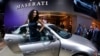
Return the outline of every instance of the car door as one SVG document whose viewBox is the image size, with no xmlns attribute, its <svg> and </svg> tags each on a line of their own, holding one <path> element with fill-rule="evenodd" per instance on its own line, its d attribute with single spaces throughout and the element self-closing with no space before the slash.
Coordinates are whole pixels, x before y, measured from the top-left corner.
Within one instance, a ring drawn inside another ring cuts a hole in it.
<svg viewBox="0 0 100 56">
<path fill-rule="evenodd" d="M 19 43 L 19 47 L 24 55 L 25 56 L 59 56 L 59 51 L 60 47 L 59 49 L 60 45 L 60 41 L 57 39 L 56 38 L 48 29 L 44 28 L 42 32 L 40 33 L 41 37 L 40 36 L 40 41 L 32 42 L 28 42 L 20 44 Z M 51 38 L 51 39 L 50 40 L 50 38 Z"/>
<path fill-rule="evenodd" d="M 57 40 L 57 38 L 53 33 L 52 35 L 52 31 L 51 33 L 48 29 L 45 28 L 43 31 L 45 35 L 44 34 L 44 38 L 42 36 L 42 39 L 44 39 L 43 41 L 44 51 L 45 55 L 48 56 L 59 56 L 60 46 L 60 42 L 58 38 Z M 41 35 L 43 36 L 43 34 Z"/>
</svg>

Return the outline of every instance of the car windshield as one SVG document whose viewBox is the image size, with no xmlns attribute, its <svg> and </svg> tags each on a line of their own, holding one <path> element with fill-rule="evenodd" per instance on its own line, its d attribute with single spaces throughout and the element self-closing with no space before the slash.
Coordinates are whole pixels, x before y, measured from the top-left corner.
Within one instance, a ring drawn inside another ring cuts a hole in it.
<svg viewBox="0 0 100 56">
<path fill-rule="evenodd" d="M 71 33 L 70 33 L 59 27 L 52 25 L 48 26 L 54 31 L 61 37 L 65 39 L 67 39 L 71 37 Z"/>
</svg>

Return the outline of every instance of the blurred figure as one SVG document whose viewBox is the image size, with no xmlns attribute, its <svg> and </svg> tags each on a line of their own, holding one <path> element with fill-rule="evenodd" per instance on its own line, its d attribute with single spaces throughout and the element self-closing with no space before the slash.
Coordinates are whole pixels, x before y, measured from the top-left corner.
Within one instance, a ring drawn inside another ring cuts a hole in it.
<svg viewBox="0 0 100 56">
<path fill-rule="evenodd" d="M 96 40 L 97 36 L 99 30 L 97 26 L 94 26 L 93 31 L 92 39 L 90 40 L 94 41 L 98 40 L 97 39 Z"/>
<path fill-rule="evenodd" d="M 97 35 L 97 39 L 96 42 L 98 51 L 100 51 L 100 30 L 99 30 Z"/>
<path fill-rule="evenodd" d="M 80 23 L 77 28 L 76 33 L 78 35 L 82 35 L 83 29 L 83 27 Z"/>
<path fill-rule="evenodd" d="M 91 40 L 93 33 L 93 26 L 90 26 L 89 30 L 88 31 L 88 35 L 87 39 L 90 40 Z"/>
<path fill-rule="evenodd" d="M 88 31 L 85 25 L 83 25 L 83 29 L 82 36 L 86 38 L 87 38 Z"/>
<path fill-rule="evenodd" d="M 94 26 L 93 33 L 91 40 L 94 44 L 96 47 L 97 49 L 98 47 L 98 43 L 97 45 L 98 41 L 97 43 L 98 39 L 98 36 L 99 30 L 97 26 Z"/>
<path fill-rule="evenodd" d="M 72 26 L 71 23 L 68 27 L 68 32 L 72 33 Z"/>
<path fill-rule="evenodd" d="M 30 41 L 34 42 L 35 41 L 40 41 L 40 32 L 43 30 L 44 26 L 43 22 L 39 19 L 39 12 L 38 11 L 33 9 L 32 12 L 31 10 L 28 16 L 29 22 L 29 29 L 30 37 Z M 38 25 L 36 24 L 40 23 L 41 25 L 41 27 L 38 31 L 37 28 L 38 30 Z"/>
<path fill-rule="evenodd" d="M 5 26 L 0 26 L 0 42 L 2 42 L 5 34 L 4 27 Z"/>
</svg>

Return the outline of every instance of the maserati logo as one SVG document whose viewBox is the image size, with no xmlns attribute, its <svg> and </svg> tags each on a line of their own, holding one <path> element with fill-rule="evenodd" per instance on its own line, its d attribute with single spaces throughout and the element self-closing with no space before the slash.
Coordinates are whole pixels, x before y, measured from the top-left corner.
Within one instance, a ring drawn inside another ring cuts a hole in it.
<svg viewBox="0 0 100 56">
<path fill-rule="evenodd" d="M 19 9 L 28 7 L 35 6 L 47 6 L 48 5 L 48 1 L 39 1 L 35 2 L 31 0 L 29 2 L 25 3 L 19 4 L 16 6 L 18 10 Z"/>
</svg>

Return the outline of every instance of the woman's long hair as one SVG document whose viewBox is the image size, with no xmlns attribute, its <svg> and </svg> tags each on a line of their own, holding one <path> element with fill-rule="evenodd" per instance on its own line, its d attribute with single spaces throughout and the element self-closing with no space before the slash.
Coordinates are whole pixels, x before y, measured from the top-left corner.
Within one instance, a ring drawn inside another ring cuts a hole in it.
<svg viewBox="0 0 100 56">
<path fill-rule="evenodd" d="M 32 9 L 34 10 L 31 10 L 28 16 L 28 19 L 31 20 L 34 18 L 34 19 L 34 20 L 38 20 L 39 18 L 39 14 L 38 10 Z M 34 11 L 36 11 L 36 14 L 38 14 L 34 17 L 33 16 Z"/>
</svg>

